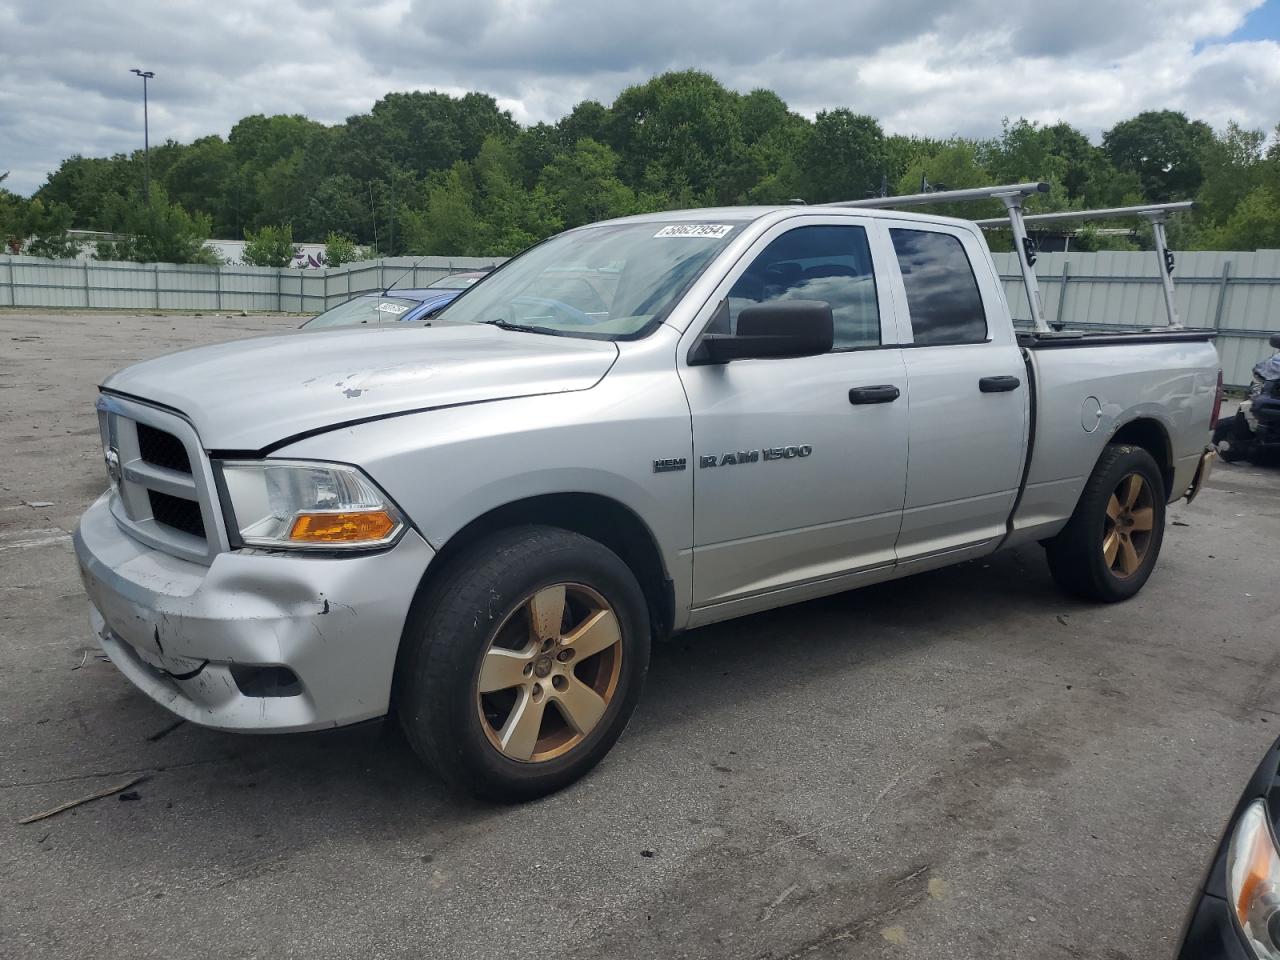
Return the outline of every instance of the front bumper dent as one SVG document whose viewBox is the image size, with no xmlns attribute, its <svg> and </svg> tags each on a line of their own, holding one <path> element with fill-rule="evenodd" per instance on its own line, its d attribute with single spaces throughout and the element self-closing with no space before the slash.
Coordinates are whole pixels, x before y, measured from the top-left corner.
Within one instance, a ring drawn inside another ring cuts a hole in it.
<svg viewBox="0 0 1280 960">
<path fill-rule="evenodd" d="M 384 715 L 387 711 L 397 650 L 410 603 L 434 551 L 411 528 L 394 547 L 380 553 L 336 558 L 241 552 L 220 553 L 208 568 L 150 548 L 123 534 L 110 514 L 105 494 L 86 511 L 74 536 L 74 546 L 91 609 L 90 620 L 101 646 L 123 674 L 146 694 L 182 718 L 208 727 L 243 732 L 284 732 L 336 726 Z M 252 668 L 286 667 L 298 680 L 286 690 L 259 695 L 242 691 L 236 676 Z"/>
</svg>

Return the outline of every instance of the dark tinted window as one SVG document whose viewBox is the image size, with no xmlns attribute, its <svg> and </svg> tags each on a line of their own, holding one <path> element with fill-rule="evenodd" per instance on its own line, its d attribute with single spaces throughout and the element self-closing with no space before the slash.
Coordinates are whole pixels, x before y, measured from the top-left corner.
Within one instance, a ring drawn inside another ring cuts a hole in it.
<svg viewBox="0 0 1280 960">
<path fill-rule="evenodd" d="M 891 236 L 905 285 L 914 342 L 918 344 L 947 344 L 983 342 L 987 337 L 987 328 L 982 301 L 971 265 L 960 240 L 951 234 L 891 228 Z"/>
<path fill-rule="evenodd" d="M 834 345 L 836 350 L 880 344 L 880 326 L 875 284 L 866 232 L 860 226 L 807 226 L 789 231 L 771 242 L 735 283 L 729 294 L 729 333 L 736 329 L 737 316 L 744 306 L 793 300 L 814 300 L 828 302 L 832 308 L 835 332 Z"/>
</svg>

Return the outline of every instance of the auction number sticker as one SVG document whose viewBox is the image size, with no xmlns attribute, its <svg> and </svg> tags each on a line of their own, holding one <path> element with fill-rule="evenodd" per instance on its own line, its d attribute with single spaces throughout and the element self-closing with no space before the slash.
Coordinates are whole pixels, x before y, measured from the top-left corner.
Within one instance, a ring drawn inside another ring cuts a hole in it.
<svg viewBox="0 0 1280 960">
<path fill-rule="evenodd" d="M 408 310 L 407 306 L 400 304 L 386 302 L 378 303 L 377 310 L 380 312 L 384 312 L 396 315 L 402 314 Z"/>
<path fill-rule="evenodd" d="M 728 235 L 733 229 L 733 225 L 698 223 L 683 223 L 665 226 L 655 234 L 655 238 L 673 237 L 690 238 L 704 238 L 719 239 Z"/>
</svg>

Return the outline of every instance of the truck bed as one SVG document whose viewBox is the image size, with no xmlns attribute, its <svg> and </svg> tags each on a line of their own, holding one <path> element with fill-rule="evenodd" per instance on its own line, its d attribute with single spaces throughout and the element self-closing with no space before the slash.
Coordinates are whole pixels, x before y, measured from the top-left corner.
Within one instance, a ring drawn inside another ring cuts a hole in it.
<svg viewBox="0 0 1280 960">
<path fill-rule="evenodd" d="M 1017 340 L 1020 346 L 1035 350 L 1122 345 L 1207 341 L 1215 339 L 1219 331 L 1207 328 L 1164 329 L 1156 328 L 1141 330 L 1098 331 L 1081 331 L 1069 330 L 1057 332 L 1042 333 L 1026 330 L 1016 330 Z"/>
</svg>

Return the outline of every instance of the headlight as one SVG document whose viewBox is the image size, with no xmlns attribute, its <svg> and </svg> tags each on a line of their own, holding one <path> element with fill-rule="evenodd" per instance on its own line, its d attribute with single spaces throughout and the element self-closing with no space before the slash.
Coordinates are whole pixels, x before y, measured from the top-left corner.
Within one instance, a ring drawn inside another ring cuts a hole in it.
<svg viewBox="0 0 1280 960">
<path fill-rule="evenodd" d="M 1248 943 L 1260 960 L 1280 960 L 1280 857 L 1272 834 L 1266 801 L 1258 800 L 1248 807 L 1237 824 L 1229 848 L 1226 866 L 1228 892 L 1231 898 L 1231 908 Z"/>
<path fill-rule="evenodd" d="M 403 518 L 385 495 L 359 469 L 350 466 L 317 462 L 264 460 L 260 461 L 223 461 L 220 466 L 234 516 L 234 522 L 245 545 L 281 549 L 359 550 L 383 546 L 393 542 L 404 528 Z"/>
</svg>

